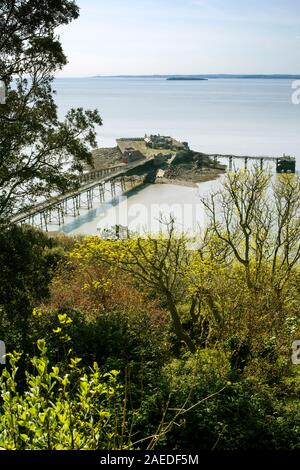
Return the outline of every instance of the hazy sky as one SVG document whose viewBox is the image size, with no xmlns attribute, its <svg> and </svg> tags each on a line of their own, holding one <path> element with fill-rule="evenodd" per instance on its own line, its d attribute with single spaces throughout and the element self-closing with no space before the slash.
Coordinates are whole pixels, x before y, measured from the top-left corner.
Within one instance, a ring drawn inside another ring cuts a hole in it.
<svg viewBox="0 0 300 470">
<path fill-rule="evenodd" d="M 76 0 L 81 10 L 79 19 L 58 30 L 69 61 L 60 76 L 77 76 L 123 74 L 159 74 L 228 73 L 300 73 L 300 0 Z"/>
</svg>

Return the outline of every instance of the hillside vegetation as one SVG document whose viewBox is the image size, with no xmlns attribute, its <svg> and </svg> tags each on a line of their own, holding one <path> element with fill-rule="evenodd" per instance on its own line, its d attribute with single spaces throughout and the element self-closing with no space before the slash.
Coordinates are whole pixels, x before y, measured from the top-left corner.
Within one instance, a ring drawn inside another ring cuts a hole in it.
<svg viewBox="0 0 300 470">
<path fill-rule="evenodd" d="M 292 342 L 300 337 L 300 273 L 299 268 L 300 246 L 300 182 L 295 176 L 280 176 L 273 185 L 270 175 L 258 170 L 227 175 L 220 191 L 203 201 L 212 221 L 206 231 L 196 241 L 175 232 L 173 220 L 169 220 L 166 235 L 112 241 L 93 237 L 69 238 L 64 236 L 53 238 L 29 227 L 3 226 L 0 233 L 1 282 L 0 295 L 1 315 L 0 336 L 6 343 L 10 355 L 0 381 L 0 446 L 9 449 L 247 449 L 251 448 L 294 449 L 300 446 L 300 379 L 299 366 L 291 362 Z"/>
</svg>

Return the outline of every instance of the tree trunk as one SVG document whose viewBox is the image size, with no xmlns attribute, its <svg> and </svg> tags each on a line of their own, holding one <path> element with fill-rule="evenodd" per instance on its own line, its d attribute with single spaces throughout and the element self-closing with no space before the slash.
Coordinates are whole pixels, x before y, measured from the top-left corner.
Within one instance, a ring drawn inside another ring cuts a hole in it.
<svg viewBox="0 0 300 470">
<path fill-rule="evenodd" d="M 176 334 L 179 339 L 185 343 L 189 350 L 192 354 L 196 353 L 197 348 L 196 347 L 194 343 L 190 337 L 184 330 L 175 304 L 172 295 L 168 290 L 167 292 L 165 292 L 168 308 L 170 313 L 174 328 Z"/>
</svg>

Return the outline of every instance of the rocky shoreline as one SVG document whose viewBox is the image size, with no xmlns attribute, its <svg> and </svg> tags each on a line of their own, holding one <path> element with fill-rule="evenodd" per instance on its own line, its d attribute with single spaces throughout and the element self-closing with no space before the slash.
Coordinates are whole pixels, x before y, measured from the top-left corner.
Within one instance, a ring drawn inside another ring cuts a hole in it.
<svg viewBox="0 0 300 470">
<path fill-rule="evenodd" d="M 215 172 L 210 172 L 205 174 L 199 175 L 194 175 L 193 179 L 189 178 L 167 178 L 163 177 L 159 178 L 156 179 L 155 184 L 170 184 L 188 187 L 194 188 L 198 187 L 198 184 L 209 181 L 212 181 L 220 177 L 223 173 L 224 172 L 217 171 Z"/>
<path fill-rule="evenodd" d="M 123 165 L 130 162 L 126 160 L 129 150 L 132 154 L 139 149 L 139 159 L 146 161 L 149 160 L 149 164 L 147 168 L 142 166 L 137 170 L 136 177 L 145 183 L 156 184 L 171 184 L 190 187 L 196 187 L 200 183 L 217 179 L 226 171 L 226 165 L 222 165 L 216 160 L 202 153 L 191 150 L 185 142 L 185 145 L 172 139 L 173 145 L 181 146 L 180 150 L 165 150 L 148 148 L 143 139 L 137 140 L 117 139 L 118 146 L 113 148 L 104 148 L 95 150 L 93 153 L 94 169 L 109 167 L 112 163 L 116 164 L 121 162 Z M 131 149 L 126 148 L 129 144 Z M 151 154 L 145 156 L 147 152 Z M 152 154 L 152 159 L 149 158 Z"/>
<path fill-rule="evenodd" d="M 154 183 L 167 184 L 171 184 L 182 185 L 192 187 L 197 187 L 197 184 L 216 179 L 227 170 L 225 165 L 221 165 L 217 162 L 213 162 L 208 158 L 202 154 L 194 152 L 189 150 L 188 152 L 182 152 L 175 157 L 171 164 L 164 165 L 158 172 Z"/>
</svg>

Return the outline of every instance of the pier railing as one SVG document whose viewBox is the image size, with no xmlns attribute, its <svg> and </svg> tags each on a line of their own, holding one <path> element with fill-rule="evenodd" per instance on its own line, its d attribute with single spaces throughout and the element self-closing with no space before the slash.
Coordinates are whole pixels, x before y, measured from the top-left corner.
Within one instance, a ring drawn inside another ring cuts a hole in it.
<svg viewBox="0 0 300 470">
<path fill-rule="evenodd" d="M 118 171 L 122 169 L 127 165 L 125 164 L 121 164 L 123 165 L 117 165 L 101 169 L 94 170 L 85 173 L 80 176 L 79 180 L 81 184 L 93 181 L 97 179 L 99 179 L 105 176 L 113 173 Z"/>
</svg>

